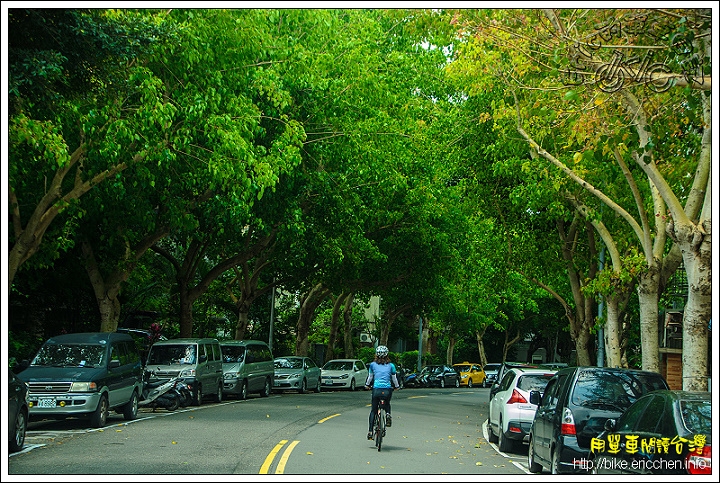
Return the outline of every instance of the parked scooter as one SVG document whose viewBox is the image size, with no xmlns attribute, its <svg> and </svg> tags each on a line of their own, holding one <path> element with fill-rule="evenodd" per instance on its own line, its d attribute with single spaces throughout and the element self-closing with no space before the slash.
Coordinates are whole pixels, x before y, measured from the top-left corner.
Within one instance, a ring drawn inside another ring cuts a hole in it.
<svg viewBox="0 0 720 483">
<path fill-rule="evenodd" d="M 417 378 L 418 376 L 419 375 L 415 372 L 411 372 L 413 373 L 408 373 L 404 378 L 404 387 L 412 388 L 415 387 L 421 387 Z"/>
<path fill-rule="evenodd" d="M 178 393 L 179 403 L 180 407 L 186 407 L 192 404 L 193 399 L 192 392 L 187 384 L 182 380 L 178 380 L 176 384 L 174 390 Z"/>
<path fill-rule="evenodd" d="M 141 401 L 138 402 L 138 406 L 143 407 L 162 408 L 172 412 L 180 407 L 181 399 L 185 399 L 181 395 L 176 387 L 179 382 L 185 383 L 177 377 L 172 378 L 168 380 L 162 380 L 150 381 L 154 374 L 151 372 L 146 372 L 146 376 Z"/>
</svg>

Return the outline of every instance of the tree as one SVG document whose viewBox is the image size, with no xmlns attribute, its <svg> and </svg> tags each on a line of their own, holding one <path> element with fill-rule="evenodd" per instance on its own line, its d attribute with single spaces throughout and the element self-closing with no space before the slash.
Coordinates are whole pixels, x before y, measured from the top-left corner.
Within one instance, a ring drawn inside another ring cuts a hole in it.
<svg viewBox="0 0 720 483">
<path fill-rule="evenodd" d="M 681 98 L 665 92 L 672 84 L 705 89 L 709 87 L 709 58 L 700 44 L 708 37 L 709 20 L 701 11 L 683 10 L 655 12 L 626 10 L 622 19 L 617 19 L 617 12 L 609 10 L 591 11 L 564 10 L 545 12 L 545 18 L 537 18 L 534 12 L 524 12 L 520 15 L 508 16 L 504 12 L 496 16 L 496 23 L 482 23 L 483 41 L 500 40 L 496 45 L 509 54 L 506 74 L 522 81 L 524 85 L 539 87 L 532 97 L 526 90 L 527 102 L 518 105 L 526 121 L 545 126 L 542 131 L 543 139 L 554 138 L 548 129 L 548 118 L 554 123 L 555 133 L 566 117 L 575 126 L 568 146 L 579 140 L 575 161 L 594 161 L 601 146 L 613 154 L 621 168 L 625 148 L 631 143 L 637 159 L 646 159 L 658 147 L 647 141 L 652 134 L 645 127 L 659 133 L 665 128 L 646 126 L 637 129 L 634 139 L 628 139 L 623 128 L 629 120 L 637 125 L 638 107 L 650 108 L 671 118 L 679 112 L 692 116 L 685 107 L 675 111 L 663 109 L 666 105 L 659 102 L 664 96 L 670 101 Z M 647 176 L 651 183 L 644 196 L 655 201 L 655 217 L 647 217 L 656 223 L 655 248 L 651 246 L 649 229 L 635 230 L 647 262 L 647 276 L 640 275 L 639 295 L 654 297 L 642 304 L 643 350 L 643 368 L 656 370 L 657 350 L 652 345 L 657 339 L 657 289 L 663 281 L 657 277 L 660 269 L 677 265 L 672 253 L 664 251 L 664 204 L 671 193 L 656 191 L 661 175 L 658 169 L 653 177 Z M 612 49 L 598 50 L 601 46 L 590 36 L 594 33 L 609 39 L 621 24 L 630 38 L 629 47 L 665 41 L 668 63 L 651 65 L 655 68 L 649 77 L 640 75 L 629 61 L 616 71 L 615 77 L 608 77 L 605 67 L 612 64 L 603 54 L 614 55 Z M 551 106 L 553 81 L 561 85 L 574 84 L 564 90 L 566 101 L 579 101 L 581 92 L 587 96 L 585 105 L 595 107 L 573 115 L 569 110 L 557 110 L 557 115 L 543 118 L 537 106 Z M 548 149 L 536 150 L 542 143 L 526 135 L 532 151 L 547 159 Z M 702 160 L 698 169 L 700 192 L 705 192 L 702 180 L 707 178 Z M 686 106 L 696 103 L 693 99 L 706 96 L 685 92 Z M 648 86 L 641 101 L 634 103 L 643 85 Z M 667 153 L 683 167 L 685 160 L 679 158 L 676 153 Z M 662 253 L 669 253 L 664 264 L 657 261 Z M 694 145 L 693 136 L 687 136 L 686 148 Z M 679 182 L 677 171 L 664 170 Z M 555 54 L 564 48 L 569 54 L 566 58 Z M 645 161 L 639 166 L 645 171 L 652 164 Z M 622 98 L 620 111 L 613 99 Z M 688 202 L 687 208 L 698 207 L 698 202 Z M 618 72 L 625 75 L 625 86 L 619 79 Z M 605 117 L 597 116 L 601 112 L 611 114 Z M 679 192 L 688 192 L 687 188 L 681 188 Z M 593 188 L 589 183 L 582 183 L 586 187 Z M 678 67 L 673 74 L 670 67 Z M 582 78 L 583 71 L 590 76 Z M 608 197 L 600 198 L 607 203 Z"/>
<path fill-rule="evenodd" d="M 35 265 L 47 266 L 73 243 L 63 226 L 56 229 L 59 236 L 44 238 L 60 214 L 75 204 L 94 187 L 114 177 L 134 164 L 155 162 L 162 159 L 165 142 L 163 128 L 172 116 L 174 108 L 164 100 L 158 84 L 143 65 L 158 38 L 174 41 L 173 32 L 159 16 L 128 11 L 94 10 L 17 9 L 8 13 L 10 73 L 9 167 L 8 171 L 11 245 L 8 260 L 10 285 L 23 264 L 38 253 L 44 253 Z M 62 221 L 69 230 L 81 220 L 71 218 Z"/>
</svg>

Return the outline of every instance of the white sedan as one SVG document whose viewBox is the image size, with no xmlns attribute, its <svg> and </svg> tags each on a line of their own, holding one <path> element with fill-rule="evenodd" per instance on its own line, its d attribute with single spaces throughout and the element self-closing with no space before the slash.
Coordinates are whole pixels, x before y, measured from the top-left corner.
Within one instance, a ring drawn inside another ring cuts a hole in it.
<svg viewBox="0 0 720 483">
<path fill-rule="evenodd" d="M 359 387 L 363 387 L 368 375 L 368 369 L 364 362 L 358 359 L 335 359 L 329 361 L 322 367 L 321 376 L 322 388 L 327 389 L 347 389 L 354 391 Z"/>
<path fill-rule="evenodd" d="M 529 440 L 529 432 L 538 406 L 529 402 L 529 394 L 531 390 L 543 392 L 549 380 L 554 374 L 556 370 L 522 368 L 517 367 L 507 370 L 499 384 L 499 389 L 490 400 L 488 422 L 488 440 L 492 443 L 497 443 L 500 451 L 511 451 L 517 443 Z"/>
</svg>

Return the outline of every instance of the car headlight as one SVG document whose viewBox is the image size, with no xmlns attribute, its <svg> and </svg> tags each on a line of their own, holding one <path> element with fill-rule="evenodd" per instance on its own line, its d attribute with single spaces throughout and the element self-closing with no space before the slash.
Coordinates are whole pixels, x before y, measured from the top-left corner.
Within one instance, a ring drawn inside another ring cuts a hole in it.
<svg viewBox="0 0 720 483">
<path fill-rule="evenodd" d="M 238 377 L 238 373 L 225 373 L 223 377 L 226 380 L 230 380 L 237 379 Z"/>
<path fill-rule="evenodd" d="M 466 379 L 470 376 L 466 374 L 465 374 L 461 376 L 461 379 Z"/>
<path fill-rule="evenodd" d="M 349 374 L 343 374 L 338 378 L 341 379 L 345 379 L 349 378 Z"/>
<path fill-rule="evenodd" d="M 97 384 L 94 382 L 73 382 L 70 389 L 70 392 L 97 392 Z"/>
<path fill-rule="evenodd" d="M 195 369 L 184 369 L 179 372 L 178 377 L 195 377 L 196 373 Z"/>
</svg>

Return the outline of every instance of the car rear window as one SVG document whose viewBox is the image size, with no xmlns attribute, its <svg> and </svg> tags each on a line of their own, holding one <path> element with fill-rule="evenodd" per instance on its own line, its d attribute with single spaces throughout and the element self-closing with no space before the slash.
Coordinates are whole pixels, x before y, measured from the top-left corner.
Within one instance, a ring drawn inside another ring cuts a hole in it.
<svg viewBox="0 0 720 483">
<path fill-rule="evenodd" d="M 597 370 L 582 370 L 578 376 L 571 400 L 573 404 L 585 407 L 599 407 L 604 404 L 609 409 L 613 409 L 622 412 L 641 396 L 655 390 L 667 389 L 667 385 L 659 374 L 649 374 L 633 372 L 620 372 Z"/>
<path fill-rule="evenodd" d="M 543 392 L 545 388 L 553 374 L 527 374 L 521 376 L 518 381 L 517 386 L 520 389 L 528 392 L 533 390 Z"/>
<path fill-rule="evenodd" d="M 682 417 L 686 428 L 691 432 L 697 434 L 707 434 L 707 443 L 710 444 L 712 421 L 712 412 L 711 401 L 681 400 L 680 405 Z"/>
</svg>

